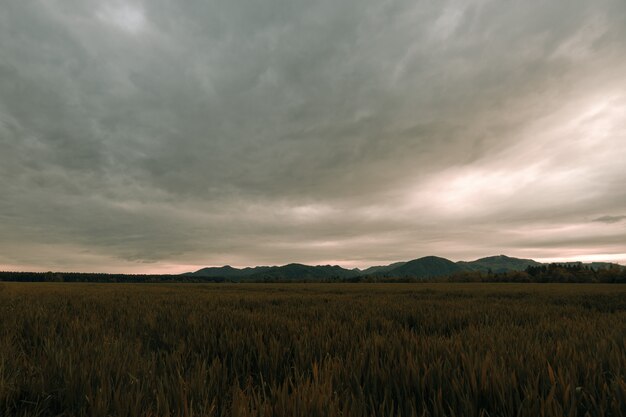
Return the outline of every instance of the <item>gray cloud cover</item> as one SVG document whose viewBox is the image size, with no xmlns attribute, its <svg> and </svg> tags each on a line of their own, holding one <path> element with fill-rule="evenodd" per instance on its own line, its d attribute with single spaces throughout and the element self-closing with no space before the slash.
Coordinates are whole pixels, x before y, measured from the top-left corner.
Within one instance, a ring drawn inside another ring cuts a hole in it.
<svg viewBox="0 0 626 417">
<path fill-rule="evenodd" d="M 225 263 L 237 265 L 300 262 L 364 266 L 434 254 L 461 260 L 498 253 L 545 259 L 568 258 L 626 261 L 626 226 L 605 213 L 626 213 L 626 4 L 622 0 L 576 1 L 315 1 L 274 0 L 262 1 L 50 1 L 6 0 L 0 22 L 0 269 L 172 272 Z"/>
</svg>

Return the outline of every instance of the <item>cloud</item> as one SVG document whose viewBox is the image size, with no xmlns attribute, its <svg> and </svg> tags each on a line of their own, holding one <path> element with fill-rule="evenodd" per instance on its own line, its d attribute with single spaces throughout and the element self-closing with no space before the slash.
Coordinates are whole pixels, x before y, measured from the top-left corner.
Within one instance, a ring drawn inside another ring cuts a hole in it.
<svg viewBox="0 0 626 417">
<path fill-rule="evenodd" d="M 618 216 L 614 216 L 606 215 L 605 216 L 599 217 L 593 220 L 595 222 L 599 222 L 611 224 L 620 222 L 624 220 L 626 220 L 626 216 L 622 215 Z"/>
<path fill-rule="evenodd" d="M 548 250 L 570 250 L 558 229 L 588 224 L 587 219 L 625 211 L 626 152 L 626 75 L 626 6 L 619 0 L 499 3 L 492 1 L 302 1 L 110 1 L 9 2 L 0 16 L 0 254 L 0 265 L 21 265 L 25 268 L 141 271 L 186 270 L 192 265 L 303 262 L 337 263 L 358 266 L 435 254 L 459 259 L 499 253 L 540 256 Z M 581 230 L 580 251 L 617 250 L 620 231 L 606 231 L 601 221 Z"/>
</svg>

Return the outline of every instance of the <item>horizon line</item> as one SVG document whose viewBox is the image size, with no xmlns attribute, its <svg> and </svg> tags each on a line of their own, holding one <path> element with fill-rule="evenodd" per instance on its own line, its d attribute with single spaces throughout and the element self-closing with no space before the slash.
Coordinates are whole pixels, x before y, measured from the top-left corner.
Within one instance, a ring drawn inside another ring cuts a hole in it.
<svg viewBox="0 0 626 417">
<path fill-rule="evenodd" d="M 353 267 L 353 268 L 336 263 L 304 263 L 296 261 L 292 262 L 272 264 L 262 264 L 242 266 L 229 264 L 199 266 L 202 264 L 196 265 L 181 265 L 181 268 L 186 267 L 182 272 L 108 272 L 102 271 L 56 270 L 37 268 L 35 270 L 17 269 L 0 269 L 0 272 L 15 273 L 56 273 L 89 274 L 126 275 L 170 275 L 172 276 L 195 272 L 207 268 L 219 268 L 230 267 L 234 269 L 240 269 L 264 267 L 282 267 L 295 264 L 300 265 L 316 267 L 325 266 L 334 266 L 349 270 L 356 270 L 363 271 L 371 267 L 384 266 L 402 262 L 408 262 L 429 257 L 435 257 L 445 259 L 455 263 L 464 262 L 472 262 L 487 258 L 502 257 L 517 259 L 531 260 L 542 264 L 561 263 L 581 263 L 585 264 L 592 263 L 608 263 L 626 267 L 626 265 L 614 260 L 607 259 L 607 256 L 591 259 L 593 255 L 582 255 L 578 257 L 555 257 L 523 258 L 502 254 L 485 256 L 469 260 L 454 260 L 444 257 L 436 255 L 427 255 L 406 260 L 388 261 L 384 261 L 363 267 Z M 605 254 L 610 256 L 615 254 Z M 624 258 L 620 255 L 620 259 Z"/>
</svg>

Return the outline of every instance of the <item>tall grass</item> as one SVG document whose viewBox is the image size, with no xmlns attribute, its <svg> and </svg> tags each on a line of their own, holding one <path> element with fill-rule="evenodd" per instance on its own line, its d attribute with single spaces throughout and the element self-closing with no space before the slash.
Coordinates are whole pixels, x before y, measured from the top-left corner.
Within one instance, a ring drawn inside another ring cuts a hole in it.
<svg viewBox="0 0 626 417">
<path fill-rule="evenodd" d="M 387 285 L 348 284 L 320 285 L 210 285 L 32 284 L 4 283 L 0 289 L 0 416 L 459 416 L 626 416 L 626 285 L 405 284 Z"/>
</svg>

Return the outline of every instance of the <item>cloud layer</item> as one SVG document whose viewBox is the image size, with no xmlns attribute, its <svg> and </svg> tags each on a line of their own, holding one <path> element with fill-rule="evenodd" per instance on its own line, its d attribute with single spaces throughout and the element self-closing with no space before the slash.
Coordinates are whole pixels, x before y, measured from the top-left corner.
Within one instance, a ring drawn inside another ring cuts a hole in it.
<svg viewBox="0 0 626 417">
<path fill-rule="evenodd" d="M 626 4 L 622 0 L 501 2 L 484 0 L 435 2 L 352 0 L 292 1 L 56 1 L 8 1 L 0 20 L 0 269 L 177 272 L 208 265 L 278 264 L 293 261 L 363 266 L 433 254 L 461 260 L 499 253 L 545 259 L 580 258 L 626 262 L 626 44 Z"/>
</svg>

